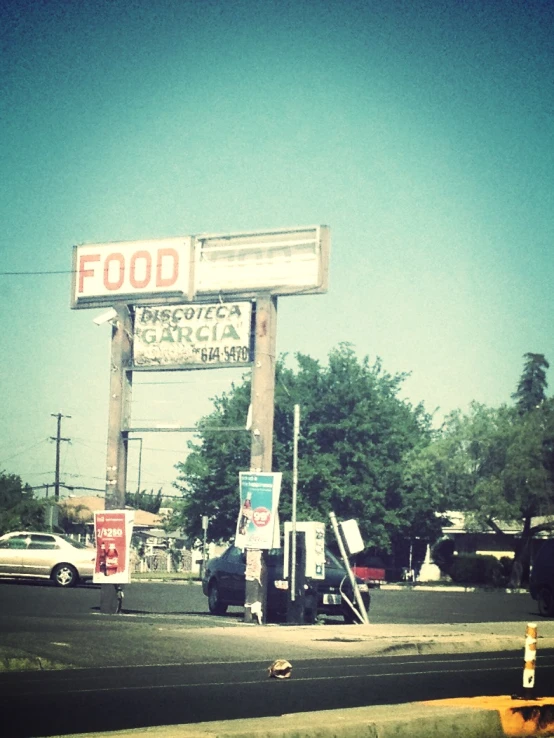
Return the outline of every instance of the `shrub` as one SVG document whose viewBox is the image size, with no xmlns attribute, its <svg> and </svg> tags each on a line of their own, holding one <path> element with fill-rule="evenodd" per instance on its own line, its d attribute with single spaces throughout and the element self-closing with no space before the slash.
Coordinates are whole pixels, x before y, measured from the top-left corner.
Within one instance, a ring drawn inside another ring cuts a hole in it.
<svg viewBox="0 0 554 738">
<path fill-rule="evenodd" d="M 509 581 L 512 569 L 514 563 L 514 559 L 512 557 L 504 556 L 500 558 L 500 562 L 502 570 L 502 576 L 506 583 Z"/>
<path fill-rule="evenodd" d="M 493 556 L 474 554 L 461 554 L 454 558 L 449 573 L 453 581 L 462 584 L 486 584 L 495 586 L 499 586 L 503 580 L 503 565 Z"/>
<path fill-rule="evenodd" d="M 450 573 L 450 569 L 454 559 L 454 555 L 455 545 L 452 539 L 445 537 L 436 542 L 432 548 L 431 553 L 433 562 L 440 568 L 442 572 Z"/>
</svg>

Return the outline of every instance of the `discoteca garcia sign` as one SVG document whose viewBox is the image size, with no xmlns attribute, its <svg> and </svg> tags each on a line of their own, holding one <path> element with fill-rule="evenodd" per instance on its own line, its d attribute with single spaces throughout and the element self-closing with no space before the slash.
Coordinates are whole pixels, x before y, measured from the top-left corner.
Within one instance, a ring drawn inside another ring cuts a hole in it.
<svg viewBox="0 0 554 738">
<path fill-rule="evenodd" d="M 137 307 L 134 324 L 134 369 L 152 370 L 167 369 L 195 369 L 204 367 L 247 366 L 251 361 L 252 304 L 248 302 L 170 305 L 162 307 Z"/>
</svg>

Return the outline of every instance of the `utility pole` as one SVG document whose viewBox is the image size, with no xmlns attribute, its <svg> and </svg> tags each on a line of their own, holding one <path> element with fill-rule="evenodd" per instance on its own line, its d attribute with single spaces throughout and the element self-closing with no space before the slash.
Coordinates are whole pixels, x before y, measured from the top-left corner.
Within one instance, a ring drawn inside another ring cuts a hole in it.
<svg viewBox="0 0 554 738">
<path fill-rule="evenodd" d="M 250 472 L 272 472 L 272 466 L 276 346 L 277 298 L 269 294 L 258 295 L 256 304 L 254 365 L 252 371 L 251 403 L 252 407 L 251 453 Z M 262 619 L 264 623 L 267 599 L 267 569 L 262 551 L 246 549 L 247 571 L 259 571 L 259 577 L 247 578 L 246 583 L 244 622 L 252 623 L 253 609 L 261 604 Z"/>
<path fill-rule="evenodd" d="M 110 393 L 107 448 L 105 510 L 124 510 L 127 472 L 128 440 L 128 429 L 131 411 L 133 328 L 133 317 L 127 305 L 121 305 L 115 308 L 117 315 L 112 325 Z M 101 610 L 102 614 L 116 614 L 119 609 L 118 590 L 115 585 L 101 584 Z"/>
<path fill-rule="evenodd" d="M 255 337 L 255 344 L 254 363 L 252 371 L 251 403 L 252 407 L 251 454 L 250 470 L 256 472 L 272 472 L 272 460 L 275 382 L 276 344 L 277 298 L 270 295 L 260 295 L 256 302 Z"/>
<path fill-rule="evenodd" d="M 56 441 L 56 451 L 55 474 L 55 498 L 56 502 L 59 501 L 60 491 L 60 448 L 61 442 L 70 442 L 70 438 L 61 438 L 61 422 L 62 418 L 71 418 L 71 415 L 64 415 L 60 413 L 51 413 L 51 416 L 57 418 L 57 432 L 55 437 L 50 437 L 50 439 Z"/>
</svg>

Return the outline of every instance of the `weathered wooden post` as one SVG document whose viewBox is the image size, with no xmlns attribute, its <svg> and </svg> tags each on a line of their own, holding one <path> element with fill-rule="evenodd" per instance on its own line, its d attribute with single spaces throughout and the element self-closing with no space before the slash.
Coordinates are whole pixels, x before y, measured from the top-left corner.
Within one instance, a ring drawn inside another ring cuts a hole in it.
<svg viewBox="0 0 554 738">
<path fill-rule="evenodd" d="M 128 441 L 128 430 L 131 404 L 132 370 L 133 321 L 129 307 L 124 304 L 115 308 L 117 314 L 112 323 L 109 414 L 108 425 L 105 510 L 124 509 L 127 471 Z M 101 613 L 114 614 L 120 610 L 119 587 L 111 584 L 101 584 Z"/>
<path fill-rule="evenodd" d="M 254 472 L 272 472 L 272 462 L 276 348 L 277 298 L 267 293 L 258 297 L 256 304 L 254 362 L 252 372 L 251 403 L 252 407 L 251 444 L 251 459 L 250 470 Z M 257 622 L 265 622 L 267 595 L 267 571 L 262 551 L 250 549 L 246 549 L 247 567 L 244 622 L 252 622 L 253 614 L 262 613 Z"/>
</svg>

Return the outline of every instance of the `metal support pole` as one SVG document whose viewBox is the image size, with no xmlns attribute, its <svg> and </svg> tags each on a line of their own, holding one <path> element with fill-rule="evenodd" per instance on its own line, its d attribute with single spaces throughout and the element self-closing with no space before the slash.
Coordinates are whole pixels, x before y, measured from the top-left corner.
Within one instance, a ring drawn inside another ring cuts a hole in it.
<svg viewBox="0 0 554 738">
<path fill-rule="evenodd" d="M 346 570 L 350 580 L 357 604 L 360 610 L 360 615 L 363 621 L 367 624 L 369 624 L 369 619 L 355 578 L 350 566 L 341 533 L 339 529 L 335 513 L 331 511 L 329 514 Z"/>
<path fill-rule="evenodd" d="M 251 444 L 251 455 L 250 470 L 254 472 L 272 472 L 272 464 L 276 346 L 277 298 L 269 294 L 263 294 L 258 297 L 256 304 L 254 362 L 252 372 L 251 403 L 252 409 Z M 244 622 L 252 623 L 254 613 L 262 612 L 257 622 L 265 622 L 266 616 L 267 588 L 267 568 L 263 557 L 258 550 L 246 549 L 247 570 L 260 568 L 259 579 L 246 579 Z"/>
<path fill-rule="evenodd" d="M 138 438 L 139 442 L 139 449 L 138 470 L 137 491 L 137 495 L 139 495 L 141 491 L 141 475 L 142 453 L 142 443 L 143 439 L 142 438 Z"/>
<path fill-rule="evenodd" d="M 128 430 L 130 417 L 132 376 L 133 322 L 129 308 L 125 305 L 116 307 L 117 317 L 112 325 L 110 391 L 107 451 L 107 460 L 105 506 L 105 510 L 124 509 L 127 471 L 128 443 Z M 120 610 L 121 600 L 118 596 L 118 586 L 107 584 L 101 586 L 101 613 L 116 614 Z"/>
<path fill-rule="evenodd" d="M 128 443 L 136 441 L 140 442 L 139 443 L 138 461 L 137 478 L 137 483 L 136 494 L 139 495 L 141 490 L 141 476 L 142 454 L 142 447 L 143 437 L 128 437 L 127 440 Z M 123 428 L 122 431 L 127 431 L 127 435 L 131 429 Z M 136 432 L 134 428 L 132 432 Z"/>
<path fill-rule="evenodd" d="M 291 529 L 290 537 L 297 540 L 296 562 L 292 563 L 292 556 L 290 562 L 291 566 L 290 577 L 290 599 L 287 609 L 287 622 L 301 625 L 306 622 L 306 559 L 307 555 L 306 546 L 306 541 L 307 537 L 305 532 L 301 532 L 294 535 Z M 293 581 L 294 583 L 294 598 L 292 594 Z"/>
<path fill-rule="evenodd" d="M 207 559 L 207 534 L 209 522 L 209 519 L 207 515 L 203 515 L 202 518 L 203 540 L 202 557 L 201 578 L 203 578 L 206 569 Z"/>
<path fill-rule="evenodd" d="M 298 445 L 300 418 L 300 407 L 297 403 L 294 407 L 293 451 L 293 473 L 292 496 L 292 534 L 291 557 L 292 562 L 291 567 L 291 584 L 290 597 L 293 602 L 296 598 L 296 578 L 297 546 L 297 488 L 298 476 L 297 472 L 298 460 Z"/>
</svg>

